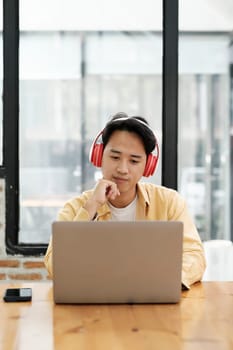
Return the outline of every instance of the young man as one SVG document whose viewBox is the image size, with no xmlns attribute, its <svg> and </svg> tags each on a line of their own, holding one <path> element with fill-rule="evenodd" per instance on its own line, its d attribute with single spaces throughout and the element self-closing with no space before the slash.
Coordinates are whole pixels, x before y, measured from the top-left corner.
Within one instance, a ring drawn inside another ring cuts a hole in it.
<svg viewBox="0 0 233 350">
<path fill-rule="evenodd" d="M 182 281 L 183 286 L 187 288 L 196 281 L 201 281 L 205 268 L 205 258 L 202 243 L 194 224 L 188 212 L 185 200 L 174 190 L 148 183 L 140 182 L 141 177 L 152 175 L 156 167 L 158 155 L 158 147 L 156 137 L 145 119 L 141 117 L 129 117 L 124 113 L 118 113 L 109 121 L 93 143 L 90 155 L 91 162 L 96 166 L 101 167 L 103 177 L 97 183 L 94 189 L 84 192 L 80 196 L 69 201 L 59 213 L 58 220 L 64 221 L 117 220 L 123 221 L 146 220 L 171 220 L 182 221 L 184 225 L 183 252 Z M 52 246 L 51 239 L 45 257 L 45 264 L 52 277 Z M 99 145 L 97 139 L 102 136 L 102 141 Z M 152 153 L 156 147 L 157 155 Z"/>
</svg>

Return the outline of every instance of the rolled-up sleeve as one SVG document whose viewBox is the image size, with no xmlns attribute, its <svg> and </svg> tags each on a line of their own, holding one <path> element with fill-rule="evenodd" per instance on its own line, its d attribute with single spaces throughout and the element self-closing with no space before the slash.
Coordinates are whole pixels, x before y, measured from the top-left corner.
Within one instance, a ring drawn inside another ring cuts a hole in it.
<svg viewBox="0 0 233 350">
<path fill-rule="evenodd" d="M 206 262 L 203 245 L 200 237 L 198 233 L 195 225 L 188 210 L 187 205 L 184 199 L 177 193 L 175 197 L 176 197 L 171 207 L 171 217 L 168 219 L 173 220 L 182 221 L 184 226 L 183 235 L 183 250 L 182 273 L 182 283 L 188 290 L 190 287 L 190 285 L 202 279 L 206 266 Z"/>
</svg>

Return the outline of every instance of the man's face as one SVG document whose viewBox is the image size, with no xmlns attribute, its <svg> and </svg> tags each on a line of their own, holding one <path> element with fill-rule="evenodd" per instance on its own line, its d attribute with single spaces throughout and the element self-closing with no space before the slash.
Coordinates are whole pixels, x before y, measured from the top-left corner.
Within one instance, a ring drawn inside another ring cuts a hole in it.
<svg viewBox="0 0 233 350">
<path fill-rule="evenodd" d="M 144 146 L 140 138 L 136 133 L 125 131 L 118 130 L 113 132 L 105 148 L 103 153 L 102 164 L 102 171 L 104 179 L 110 180 L 116 183 L 121 194 L 129 194 L 130 197 L 134 192 L 135 194 L 136 185 L 142 176 L 145 168 L 147 156 L 145 151 Z"/>
</svg>

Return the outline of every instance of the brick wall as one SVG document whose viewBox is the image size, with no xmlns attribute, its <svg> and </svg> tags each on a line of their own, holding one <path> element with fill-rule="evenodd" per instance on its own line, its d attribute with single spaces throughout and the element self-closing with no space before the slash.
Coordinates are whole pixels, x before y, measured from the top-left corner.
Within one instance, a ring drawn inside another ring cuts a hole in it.
<svg viewBox="0 0 233 350">
<path fill-rule="evenodd" d="M 43 262 L 43 258 L 30 257 L 14 256 L 7 256 L 5 257 L 0 257 L 0 280 L 13 281 L 40 281 L 49 279 L 48 275 Z"/>
<path fill-rule="evenodd" d="M 26 257 L 19 255 L 7 255 L 5 247 L 5 183 L 4 179 L 0 179 L 0 281 L 39 281 L 48 280 L 49 278 L 43 262 L 43 256 L 39 257 Z"/>
</svg>

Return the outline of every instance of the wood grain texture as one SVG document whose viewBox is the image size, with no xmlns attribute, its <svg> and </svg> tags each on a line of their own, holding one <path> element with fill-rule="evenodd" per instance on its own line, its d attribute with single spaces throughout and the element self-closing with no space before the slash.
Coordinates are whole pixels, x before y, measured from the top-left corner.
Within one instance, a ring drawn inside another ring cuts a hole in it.
<svg viewBox="0 0 233 350">
<path fill-rule="evenodd" d="M 48 350 L 52 349 L 63 350 L 81 349 L 88 350 L 148 350 L 154 349 L 169 350 L 183 349 L 188 350 L 204 349 L 217 350 L 228 350 L 233 349 L 233 282 L 205 282 L 194 285 L 191 290 L 182 292 L 182 298 L 180 304 L 128 305 L 56 305 L 53 302 L 52 282 L 33 282 L 35 283 L 12 284 L 0 283 L 0 293 L 2 297 L 5 289 L 11 287 L 31 287 L 33 292 L 32 302 L 14 303 L 5 303 L 1 297 L 0 306 L 0 349 L 7 350 L 16 350 L 39 349 Z"/>
</svg>

